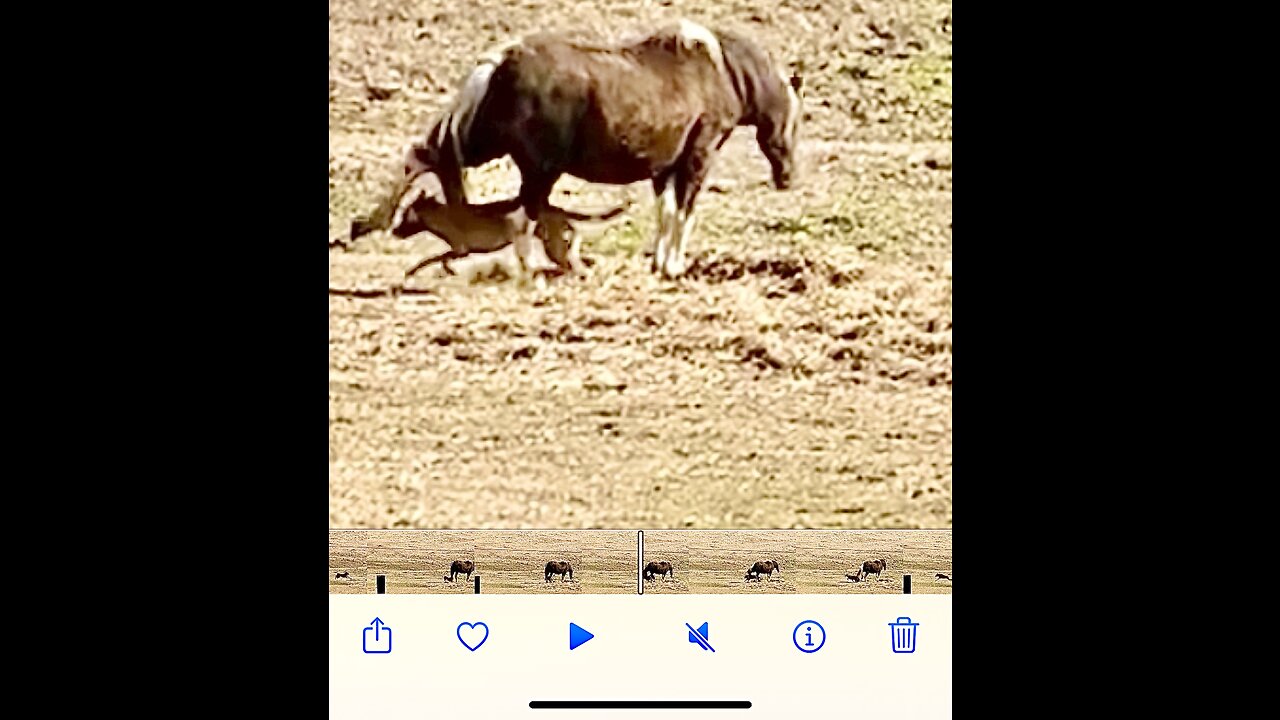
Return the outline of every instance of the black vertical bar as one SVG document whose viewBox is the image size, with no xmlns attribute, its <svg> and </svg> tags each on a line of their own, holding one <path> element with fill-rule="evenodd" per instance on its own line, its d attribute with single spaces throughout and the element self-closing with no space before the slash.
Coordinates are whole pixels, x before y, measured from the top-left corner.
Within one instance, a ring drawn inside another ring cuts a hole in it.
<svg viewBox="0 0 1280 720">
<path fill-rule="evenodd" d="M 376 590 L 377 594 L 386 594 L 386 588 L 385 575 L 376 575 Z"/>
<path fill-rule="evenodd" d="M 474 594 L 481 594 L 481 575 L 474 575 Z"/>
<path fill-rule="evenodd" d="M 911 575 L 908 574 L 903 576 L 903 590 L 904 594 L 911 594 Z"/>
</svg>

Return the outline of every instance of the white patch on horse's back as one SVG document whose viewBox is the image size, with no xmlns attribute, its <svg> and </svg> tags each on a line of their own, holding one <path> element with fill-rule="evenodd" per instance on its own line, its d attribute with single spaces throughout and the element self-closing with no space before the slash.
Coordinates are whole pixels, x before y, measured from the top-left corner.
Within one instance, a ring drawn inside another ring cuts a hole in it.
<svg viewBox="0 0 1280 720">
<path fill-rule="evenodd" d="M 705 49 L 718 70 L 723 73 L 725 69 L 722 49 L 719 42 L 714 33 L 704 26 L 682 18 L 679 22 L 679 29 L 677 35 L 680 39 L 682 46 L 692 50 L 694 45 L 701 44 Z"/>
</svg>

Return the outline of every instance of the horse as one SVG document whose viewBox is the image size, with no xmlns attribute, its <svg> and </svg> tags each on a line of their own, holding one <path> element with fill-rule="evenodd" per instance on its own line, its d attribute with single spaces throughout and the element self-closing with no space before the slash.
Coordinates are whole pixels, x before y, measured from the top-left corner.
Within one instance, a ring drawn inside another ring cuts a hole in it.
<svg viewBox="0 0 1280 720">
<path fill-rule="evenodd" d="M 771 561 L 760 561 L 755 563 L 747 572 L 747 578 L 754 576 L 758 581 L 762 575 L 767 575 L 771 581 L 774 572 L 781 573 L 780 563 L 775 560 Z"/>
<path fill-rule="evenodd" d="M 655 580 L 657 575 L 662 575 L 665 579 L 670 578 L 674 578 L 674 569 L 672 563 L 665 561 L 654 561 L 647 564 L 644 570 L 644 580 Z"/>
<path fill-rule="evenodd" d="M 872 573 L 876 573 L 879 578 L 884 570 L 887 569 L 887 561 L 882 559 L 880 560 L 869 560 L 864 562 L 862 568 L 862 574 L 864 579 Z"/>
<path fill-rule="evenodd" d="M 468 561 L 454 560 L 451 565 L 448 580 L 452 582 L 456 581 L 456 576 L 460 574 L 465 574 L 469 582 L 471 575 L 474 571 L 475 567 L 473 561 L 467 560 Z"/>
<path fill-rule="evenodd" d="M 549 33 L 526 36 L 485 55 L 467 78 L 451 107 L 436 119 L 423 139 L 407 150 L 404 171 L 406 179 L 434 170 L 442 178 L 448 203 L 466 203 L 465 170 L 509 155 L 523 176 L 518 199 L 535 224 L 546 209 L 553 186 L 564 173 L 594 183 L 621 185 L 650 180 L 659 214 L 652 269 L 670 279 L 686 270 L 685 247 L 694 225 L 694 205 L 715 155 L 737 126 L 755 126 L 757 143 L 771 165 L 773 185 L 783 191 L 793 182 L 803 80 L 795 75 L 788 80 L 761 47 L 734 32 L 710 29 L 684 20 L 636 40 L 615 45 L 596 45 Z M 531 255 L 532 231 L 515 244 L 522 263 Z"/>
<path fill-rule="evenodd" d="M 570 563 L 562 561 L 550 561 L 546 564 L 545 571 L 545 581 L 550 584 L 552 575 L 562 575 L 562 581 L 566 582 L 573 578 L 573 571 Z"/>
</svg>

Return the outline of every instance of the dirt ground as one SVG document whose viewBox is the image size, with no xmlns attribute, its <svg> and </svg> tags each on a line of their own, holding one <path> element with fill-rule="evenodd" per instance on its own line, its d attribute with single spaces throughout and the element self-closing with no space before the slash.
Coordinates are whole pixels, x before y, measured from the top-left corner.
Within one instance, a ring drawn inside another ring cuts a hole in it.
<svg viewBox="0 0 1280 720">
<path fill-rule="evenodd" d="M 329 0 L 329 234 L 342 237 L 354 215 L 369 211 L 400 168 L 403 150 L 447 102 L 480 53 L 505 40 L 535 30 L 571 29 L 584 35 L 619 37 L 680 17 L 741 31 L 759 42 L 779 64 L 804 75 L 806 95 L 799 158 L 803 175 L 789 192 L 774 191 L 751 129 L 740 128 L 715 161 L 689 246 L 692 270 L 679 281 L 658 281 L 646 262 L 655 224 L 652 194 L 646 183 L 622 188 L 561 180 L 555 203 L 591 211 L 632 199 L 636 205 L 610 225 L 582 225 L 584 255 L 595 261 L 589 279 L 560 279 L 543 288 L 512 281 L 422 273 L 400 297 L 352 297 L 351 290 L 383 290 L 443 243 L 425 236 L 404 242 L 379 233 L 329 257 L 329 526 L 335 528 L 949 528 L 952 524 L 952 80 L 950 3 L 793 0 L 649 1 Z M 482 200 L 515 195 L 520 176 L 507 162 L 471 173 Z M 500 256 L 480 259 L 470 270 L 483 271 Z"/>
</svg>

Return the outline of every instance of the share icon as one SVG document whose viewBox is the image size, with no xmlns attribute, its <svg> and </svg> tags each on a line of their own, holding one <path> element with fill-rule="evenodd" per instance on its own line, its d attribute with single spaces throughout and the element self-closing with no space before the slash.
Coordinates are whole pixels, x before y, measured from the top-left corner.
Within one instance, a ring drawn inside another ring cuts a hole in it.
<svg viewBox="0 0 1280 720">
<path fill-rule="evenodd" d="M 704 622 L 700 627 L 695 630 L 689 623 L 684 624 L 689 631 L 687 640 L 691 643 L 697 644 L 704 650 L 716 651 L 710 644 L 708 639 L 709 635 L 708 622 Z"/>
</svg>

